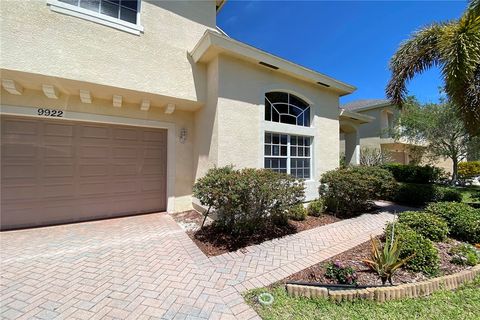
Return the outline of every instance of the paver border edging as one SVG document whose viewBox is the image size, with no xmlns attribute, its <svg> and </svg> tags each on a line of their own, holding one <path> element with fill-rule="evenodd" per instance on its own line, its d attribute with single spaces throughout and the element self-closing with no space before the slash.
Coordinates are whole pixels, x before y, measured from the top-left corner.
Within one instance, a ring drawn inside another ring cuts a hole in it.
<svg viewBox="0 0 480 320">
<path fill-rule="evenodd" d="M 450 275 L 435 278 L 421 282 L 415 283 L 404 284 L 396 286 L 380 287 L 375 287 L 363 289 L 341 290 L 328 290 L 328 288 L 293 284 L 287 284 L 286 289 L 288 294 L 295 297 L 309 297 L 307 298 L 319 297 L 328 298 L 336 302 L 345 301 L 350 301 L 358 299 L 366 299 L 381 302 L 406 298 L 413 298 L 427 296 L 436 291 L 444 289 L 452 290 L 456 289 L 465 282 L 472 281 L 478 275 L 480 275 L 480 265 L 476 265 L 470 269 L 461 271 L 457 273 Z"/>
</svg>

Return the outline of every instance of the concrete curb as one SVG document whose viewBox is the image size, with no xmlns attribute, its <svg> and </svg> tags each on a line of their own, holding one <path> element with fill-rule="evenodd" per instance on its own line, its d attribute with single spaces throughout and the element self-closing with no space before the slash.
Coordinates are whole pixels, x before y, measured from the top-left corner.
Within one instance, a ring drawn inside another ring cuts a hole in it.
<svg viewBox="0 0 480 320">
<path fill-rule="evenodd" d="M 329 290 L 326 288 L 310 286 L 291 284 L 286 284 L 287 293 L 292 296 L 297 297 L 306 297 L 311 298 L 315 297 L 328 298 L 333 301 L 337 302 L 344 301 L 350 301 L 358 299 L 366 299 L 380 302 L 408 298 L 414 298 L 423 296 L 427 296 L 436 291 L 444 289 L 452 290 L 456 289 L 464 283 L 471 281 L 478 275 L 480 275 L 480 264 L 467 270 L 464 270 L 455 274 L 440 277 L 421 282 L 388 287 L 375 287 L 363 289 L 343 290 Z"/>
</svg>

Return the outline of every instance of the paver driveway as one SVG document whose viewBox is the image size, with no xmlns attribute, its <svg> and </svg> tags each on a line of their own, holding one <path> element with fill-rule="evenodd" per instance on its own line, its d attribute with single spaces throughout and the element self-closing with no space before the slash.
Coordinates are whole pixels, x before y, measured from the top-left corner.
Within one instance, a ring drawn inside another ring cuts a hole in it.
<svg viewBox="0 0 480 320">
<path fill-rule="evenodd" d="M 35 229 L 4 232 L 0 233 L 1 247 L 1 317 L 9 319 L 157 319 L 201 319 L 232 318 L 243 319 L 258 318 L 255 312 L 244 303 L 240 293 L 245 290 L 270 284 L 336 254 L 367 240 L 371 234 L 380 234 L 386 222 L 393 217 L 387 213 L 368 215 L 313 229 L 231 253 L 208 259 L 196 246 L 169 215 L 160 213 L 139 216 Z"/>
</svg>

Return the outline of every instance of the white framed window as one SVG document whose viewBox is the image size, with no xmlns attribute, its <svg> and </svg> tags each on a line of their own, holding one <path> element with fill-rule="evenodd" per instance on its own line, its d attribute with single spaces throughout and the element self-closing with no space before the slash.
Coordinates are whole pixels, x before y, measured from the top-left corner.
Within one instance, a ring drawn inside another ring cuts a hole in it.
<svg viewBox="0 0 480 320">
<path fill-rule="evenodd" d="M 139 34 L 144 31 L 140 23 L 140 4 L 141 0 L 47 0 L 47 4 L 50 6 L 51 10 L 89 20 L 112 27 L 135 34 Z"/>
<path fill-rule="evenodd" d="M 265 120 L 274 122 L 309 127 L 310 125 L 310 106 L 303 100 L 292 94 L 284 92 L 269 92 L 265 94 Z"/>
<path fill-rule="evenodd" d="M 264 168 L 270 169 L 278 172 L 290 174 L 296 178 L 309 180 L 311 177 L 311 153 L 312 137 L 285 134 L 279 133 L 265 132 L 264 143 Z"/>
</svg>

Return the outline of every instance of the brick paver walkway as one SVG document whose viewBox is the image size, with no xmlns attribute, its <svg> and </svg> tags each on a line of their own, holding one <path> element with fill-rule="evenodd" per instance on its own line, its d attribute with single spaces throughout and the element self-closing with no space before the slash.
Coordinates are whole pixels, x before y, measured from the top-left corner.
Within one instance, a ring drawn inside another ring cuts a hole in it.
<svg viewBox="0 0 480 320">
<path fill-rule="evenodd" d="M 265 286 L 368 240 L 369 236 L 381 233 L 386 221 L 391 220 L 393 215 L 386 213 L 368 215 L 309 230 L 238 251 L 211 258 L 207 258 L 196 246 L 168 214 L 155 214 L 51 227 L 0 233 L 1 256 L 0 317 L 8 319 L 258 319 L 257 315 L 244 301 L 240 293 L 252 288 Z"/>
</svg>

